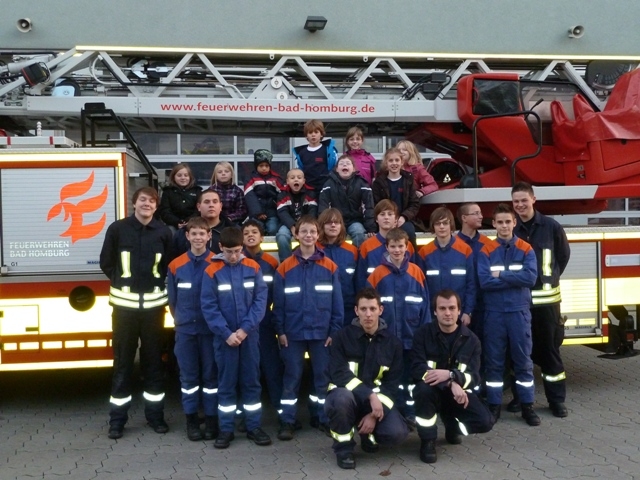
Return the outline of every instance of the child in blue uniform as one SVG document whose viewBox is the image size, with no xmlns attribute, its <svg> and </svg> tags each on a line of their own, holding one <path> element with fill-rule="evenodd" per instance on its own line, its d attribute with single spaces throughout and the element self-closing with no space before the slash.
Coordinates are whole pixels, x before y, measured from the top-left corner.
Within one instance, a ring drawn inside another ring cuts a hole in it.
<svg viewBox="0 0 640 480">
<path fill-rule="evenodd" d="M 217 402 L 217 367 L 215 363 L 213 347 L 213 336 L 202 314 L 200 299 L 202 280 L 205 269 L 210 265 L 213 254 L 206 247 L 211 235 L 207 222 L 201 217 L 195 217 L 186 222 L 186 237 L 190 244 L 190 250 L 175 259 L 169 264 L 168 283 L 169 307 L 175 323 L 175 343 L 174 350 L 180 371 L 180 377 L 183 409 L 187 420 L 187 435 L 189 440 L 196 441 L 203 439 L 197 410 L 202 406 L 205 414 L 205 427 L 204 438 L 210 440 L 216 437 L 218 433 Z"/>
<path fill-rule="evenodd" d="M 201 299 L 202 311 L 209 327 L 214 333 L 214 348 L 219 380 L 218 399 L 218 409 L 220 432 L 214 444 L 214 448 L 227 449 L 234 438 L 234 419 L 239 393 L 246 419 L 247 437 L 259 445 L 270 445 L 271 439 L 261 428 L 261 397 L 258 323 L 264 318 L 267 305 L 268 291 L 259 265 L 242 254 L 243 236 L 240 228 L 228 227 L 220 233 L 220 246 L 222 253 L 213 257 L 211 265 L 206 269 L 203 278 Z"/>
</svg>

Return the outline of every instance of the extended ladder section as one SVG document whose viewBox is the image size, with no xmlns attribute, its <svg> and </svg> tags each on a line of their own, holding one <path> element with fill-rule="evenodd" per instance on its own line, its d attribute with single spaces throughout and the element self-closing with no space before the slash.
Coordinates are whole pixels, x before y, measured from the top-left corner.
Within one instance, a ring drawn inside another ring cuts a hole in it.
<svg viewBox="0 0 640 480">
<path fill-rule="evenodd" d="M 22 117 L 43 117 L 52 126 L 70 128 L 86 102 L 100 102 L 126 120 L 131 128 L 153 131 L 166 130 L 190 131 L 207 130 L 228 131 L 291 132 L 292 127 L 311 118 L 317 118 L 327 122 L 374 123 L 383 131 L 406 131 L 406 125 L 421 122 L 459 122 L 455 91 L 459 80 L 470 73 L 513 72 L 539 80 L 555 78 L 575 84 L 594 105 L 601 106 L 602 100 L 583 79 L 586 64 L 574 65 L 567 61 L 530 61 L 528 65 L 481 59 L 434 59 L 408 56 L 400 58 L 380 57 L 374 58 L 341 56 L 337 54 L 309 52 L 303 56 L 234 54 L 174 53 L 107 51 L 73 49 L 60 55 L 28 58 L 12 57 L 14 63 L 0 69 L 0 115 L 13 117 L 19 125 Z M 20 69 L 35 62 L 38 68 Z"/>
</svg>

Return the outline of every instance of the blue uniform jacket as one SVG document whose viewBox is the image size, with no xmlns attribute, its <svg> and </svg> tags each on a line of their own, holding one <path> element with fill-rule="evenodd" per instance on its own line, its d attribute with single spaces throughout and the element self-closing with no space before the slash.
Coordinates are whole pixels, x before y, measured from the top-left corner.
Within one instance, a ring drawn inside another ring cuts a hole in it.
<svg viewBox="0 0 640 480">
<path fill-rule="evenodd" d="M 325 340 L 335 334 L 343 325 L 344 309 L 338 267 L 335 263 L 326 257 L 323 251 L 316 249 L 315 253 L 307 259 L 301 258 L 300 249 L 295 249 L 291 257 L 284 260 L 277 269 L 274 280 L 274 302 L 273 315 L 275 328 L 278 335 L 286 334 L 288 340 L 298 341 L 309 340 Z"/>
<path fill-rule="evenodd" d="M 473 237 L 469 237 L 461 232 L 457 232 L 457 236 L 467 244 L 473 250 L 473 260 L 475 273 L 474 277 L 476 289 L 476 304 L 475 306 L 476 310 L 484 310 L 484 302 L 482 292 L 479 281 L 478 276 L 477 259 L 482 248 L 493 241 L 487 236 L 478 232 Z"/>
<path fill-rule="evenodd" d="M 419 267 L 409 261 L 409 255 L 407 251 L 403 264 L 398 268 L 390 262 L 387 254 L 383 257 L 381 265 L 376 268 L 367 280 L 367 286 L 372 287 L 380 294 L 384 309 L 383 314 L 389 330 L 401 340 L 405 350 L 411 349 L 414 333 L 419 327 L 431 321 L 430 302 L 424 274 Z"/>
<path fill-rule="evenodd" d="M 478 274 L 481 287 L 483 291 L 485 306 L 485 310 L 495 312 L 515 312 L 529 309 L 531 298 L 531 289 L 535 284 L 537 276 L 536 258 L 533 248 L 528 244 L 514 235 L 509 241 L 499 239 L 483 247 L 478 258 Z M 494 271 L 500 272 L 498 278 L 491 276 Z"/>
<path fill-rule="evenodd" d="M 253 260 L 243 257 L 234 265 L 228 264 L 224 259 L 223 255 L 219 254 L 213 257 L 203 276 L 201 299 L 202 312 L 211 331 L 225 340 L 240 327 L 248 334 L 256 328 L 264 317 L 267 305 L 268 292 L 259 265 Z"/>
<path fill-rule="evenodd" d="M 262 271 L 263 277 L 268 289 L 268 295 L 267 306 L 264 319 L 262 320 L 261 325 L 266 322 L 271 323 L 273 299 L 273 283 L 276 270 L 278 266 L 278 261 L 271 255 L 261 251 L 255 255 L 251 255 L 248 251 L 244 250 L 243 253 L 246 257 L 253 260 L 258 263 Z"/>
<path fill-rule="evenodd" d="M 341 286 L 342 294 L 345 310 L 352 308 L 355 304 L 355 297 L 356 293 L 355 284 L 355 275 L 358 259 L 358 249 L 346 241 L 339 245 L 334 244 L 318 245 L 324 252 L 325 256 L 337 264 L 339 271 L 339 275 Z M 352 319 L 343 319 L 349 321 Z"/>
<path fill-rule="evenodd" d="M 360 245 L 359 252 L 358 265 L 356 271 L 356 291 L 358 291 L 366 286 L 367 279 L 377 266 L 381 264 L 383 256 L 387 253 L 386 244 L 386 240 L 379 232 L 376 235 L 368 238 Z M 408 242 L 408 251 L 410 254 L 410 260 L 414 258 L 415 251 L 412 244 Z"/>
<path fill-rule="evenodd" d="M 438 246 L 437 239 L 421 248 L 417 256 L 417 263 L 425 273 L 429 292 L 433 295 L 446 288 L 452 289 L 460 296 L 462 303 L 461 313 L 472 314 L 476 301 L 476 277 L 473 259 L 473 252 L 469 246 L 456 236 L 453 236 L 445 247 Z"/>
<path fill-rule="evenodd" d="M 190 250 L 169 263 L 168 284 L 169 308 L 174 319 L 175 331 L 192 335 L 201 334 L 211 334 L 202 312 L 200 301 L 203 274 L 206 268 L 211 264 L 211 260 L 214 254 L 207 249 L 201 256 L 195 256 Z"/>
</svg>

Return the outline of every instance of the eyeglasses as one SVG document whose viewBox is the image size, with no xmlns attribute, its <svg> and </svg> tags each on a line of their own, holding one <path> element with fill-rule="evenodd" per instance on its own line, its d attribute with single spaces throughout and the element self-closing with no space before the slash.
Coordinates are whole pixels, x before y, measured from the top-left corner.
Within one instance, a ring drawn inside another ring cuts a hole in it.
<svg viewBox="0 0 640 480">
<path fill-rule="evenodd" d="M 450 221 L 448 220 L 441 220 L 443 221 L 438 221 L 434 222 L 434 226 L 448 226 L 450 225 Z"/>
<path fill-rule="evenodd" d="M 472 216 L 476 216 L 480 217 L 483 216 L 481 211 L 478 211 L 474 212 L 470 212 L 463 215 Z"/>
</svg>

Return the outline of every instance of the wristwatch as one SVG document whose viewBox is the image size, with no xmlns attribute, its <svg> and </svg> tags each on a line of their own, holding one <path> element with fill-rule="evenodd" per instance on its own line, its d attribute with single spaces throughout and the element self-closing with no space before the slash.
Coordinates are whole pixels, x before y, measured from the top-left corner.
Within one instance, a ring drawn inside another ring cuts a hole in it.
<svg viewBox="0 0 640 480">
<path fill-rule="evenodd" d="M 455 381 L 456 377 L 456 376 L 453 370 L 450 370 L 449 372 L 449 376 L 451 381 Z"/>
</svg>

